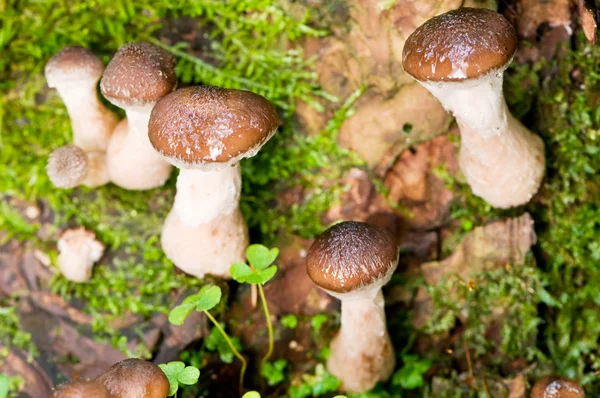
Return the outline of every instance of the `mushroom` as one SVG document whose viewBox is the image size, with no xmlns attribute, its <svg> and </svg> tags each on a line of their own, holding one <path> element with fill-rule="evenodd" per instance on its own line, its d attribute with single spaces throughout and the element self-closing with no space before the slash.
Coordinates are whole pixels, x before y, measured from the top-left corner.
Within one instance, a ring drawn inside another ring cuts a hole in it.
<svg viewBox="0 0 600 398">
<path fill-rule="evenodd" d="M 96 378 L 97 382 L 104 386 L 109 393 L 111 398 L 165 398 L 169 393 L 169 382 L 163 371 L 157 366 L 150 362 L 135 358 L 131 358 L 119 362 L 114 365 L 107 371 Z"/>
<path fill-rule="evenodd" d="M 403 67 L 409 74 L 430 91 L 455 118 L 461 132 L 461 146 L 459 154 L 459 164 L 474 194 L 480 196 L 495 207 L 506 208 L 527 203 L 539 188 L 545 172 L 544 148 L 542 140 L 522 125 L 508 110 L 502 91 L 503 73 L 511 62 L 517 46 L 517 39 L 514 29 L 502 15 L 489 9 L 471 8 L 460 8 L 434 17 L 415 30 L 405 42 L 403 53 Z"/>
<path fill-rule="evenodd" d="M 125 110 L 127 119 L 119 124 L 113 134 L 107 152 L 108 171 L 111 181 L 125 189 L 149 189 L 162 186 L 170 175 L 171 165 L 162 159 L 152 148 L 148 139 L 148 122 L 152 108 L 159 99 L 173 90 L 176 82 L 174 57 L 164 50 L 150 43 L 130 43 L 120 48 L 108 65 L 100 83 L 102 94 L 113 104 Z"/>
<path fill-rule="evenodd" d="M 547 376 L 537 381 L 531 391 L 531 398 L 585 398 L 585 393 L 582 387 L 576 382 L 570 379 L 556 376 Z"/>
<path fill-rule="evenodd" d="M 69 280 L 75 282 L 85 282 L 90 278 L 92 271 L 93 264 L 101 258 L 104 250 L 104 245 L 95 239 L 95 234 L 82 227 L 75 229 L 68 229 L 62 233 L 57 243 L 57 247 L 59 251 L 58 264 L 62 274 Z"/>
<path fill-rule="evenodd" d="M 109 180 L 105 160 L 105 152 L 95 151 L 85 153 L 80 147 L 73 145 L 66 145 L 56 149 L 50 154 L 46 168 L 48 176 L 52 183 L 59 188 L 73 188 L 82 184 L 91 187 L 95 187 L 106 184 Z"/>
<path fill-rule="evenodd" d="M 66 383 L 59 386 L 52 392 L 51 398 L 111 398 L 106 388 L 101 384 L 96 381 L 79 380 Z"/>
<path fill-rule="evenodd" d="M 260 149 L 275 133 L 279 124 L 277 112 L 270 102 L 261 96 L 248 91 L 232 90 L 209 86 L 182 88 L 162 98 L 153 109 L 149 124 L 149 138 L 155 149 L 171 163 L 180 169 L 173 208 L 166 219 L 162 232 L 162 247 L 168 257 L 182 270 L 197 277 L 202 277 L 208 273 L 228 278 L 230 265 L 237 261 L 244 261 L 248 238 L 247 228 L 239 208 L 239 202 L 241 186 L 240 160 L 255 155 Z"/>
<path fill-rule="evenodd" d="M 328 229 L 316 239 L 310 248 L 307 257 L 307 272 L 313 283 L 331 295 L 341 300 L 341 329 L 331 342 L 330 349 L 331 353 L 327 363 L 327 370 L 340 379 L 344 390 L 355 393 L 365 392 L 373 388 L 378 381 L 385 381 L 390 377 L 395 366 L 395 354 L 387 331 L 384 307 L 384 299 L 381 288 L 389 281 L 398 264 L 399 254 L 399 246 L 394 236 L 386 230 L 365 223 L 349 221 L 337 224 Z"/>
<path fill-rule="evenodd" d="M 73 143 L 85 152 L 96 151 L 105 152 L 112 132 L 119 120 L 118 116 L 101 103 L 97 94 L 97 85 L 104 69 L 101 60 L 89 50 L 81 47 L 73 46 L 65 48 L 51 58 L 45 66 L 45 74 L 49 88 L 56 88 L 59 94 L 67 108 L 71 121 L 73 133 Z"/>
</svg>

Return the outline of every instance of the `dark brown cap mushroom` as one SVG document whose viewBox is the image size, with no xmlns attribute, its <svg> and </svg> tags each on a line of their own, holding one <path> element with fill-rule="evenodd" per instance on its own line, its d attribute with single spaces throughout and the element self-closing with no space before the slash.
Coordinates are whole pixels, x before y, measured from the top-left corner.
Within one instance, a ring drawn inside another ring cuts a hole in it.
<svg viewBox="0 0 600 398">
<path fill-rule="evenodd" d="M 57 387 L 52 393 L 51 398 L 111 398 L 111 397 L 105 387 L 101 384 L 94 380 L 88 381 L 82 380 L 84 381 L 74 381 L 63 384 Z"/>
<path fill-rule="evenodd" d="M 318 286 L 331 292 L 344 293 L 371 286 L 375 284 L 381 285 L 386 284 L 397 265 L 399 254 L 399 246 L 394 236 L 386 230 L 361 222 L 347 221 L 334 225 L 318 237 L 310 247 L 307 258 L 307 272 L 312 281 Z"/>
<path fill-rule="evenodd" d="M 172 91 L 176 83 L 175 66 L 175 58 L 165 50 L 149 43 L 129 43 L 120 48 L 107 66 L 101 81 L 100 86 L 103 95 L 110 101 L 119 106 L 153 103 L 168 93 Z"/>
<path fill-rule="evenodd" d="M 547 376 L 537 381 L 531 391 L 530 398 L 585 398 L 585 393 L 582 387 L 576 382 L 567 378 L 555 376 Z"/>
<path fill-rule="evenodd" d="M 86 153 L 81 149 L 74 145 L 65 145 L 55 150 L 50 154 L 46 168 L 48 176 L 52 183 L 59 188 L 73 188 L 79 185 L 86 178 L 88 171 L 88 162 Z"/>
<path fill-rule="evenodd" d="M 65 48 L 50 58 L 45 67 L 45 74 L 47 81 L 49 87 L 55 87 L 62 84 L 79 84 L 83 81 L 89 81 L 95 84 L 101 76 L 104 69 L 102 62 L 96 55 L 89 50 L 78 46 L 65 47 Z"/>
<path fill-rule="evenodd" d="M 511 24 L 500 14 L 492 10 L 481 8 L 459 8 L 432 18 L 418 28 L 410 35 L 405 43 L 403 53 L 403 64 L 405 71 L 419 81 L 458 81 L 479 77 L 497 69 L 503 69 L 509 64 L 516 50 L 517 42 L 517 36 Z"/>
<path fill-rule="evenodd" d="M 161 99 L 153 109 L 149 124 L 149 138 L 155 149 L 164 156 L 176 162 L 180 162 L 191 167 L 214 163 L 232 163 L 244 158 L 253 156 L 272 137 L 279 125 L 278 115 L 272 104 L 262 96 L 248 91 L 227 89 L 210 86 L 198 86 L 179 89 Z"/>
<path fill-rule="evenodd" d="M 157 366 L 150 362 L 139 359 L 132 358 L 121 361 L 112 366 L 108 371 L 98 377 L 96 380 L 104 386 L 109 392 L 111 398 L 165 398 L 169 392 L 169 382 L 162 370 Z"/>
</svg>

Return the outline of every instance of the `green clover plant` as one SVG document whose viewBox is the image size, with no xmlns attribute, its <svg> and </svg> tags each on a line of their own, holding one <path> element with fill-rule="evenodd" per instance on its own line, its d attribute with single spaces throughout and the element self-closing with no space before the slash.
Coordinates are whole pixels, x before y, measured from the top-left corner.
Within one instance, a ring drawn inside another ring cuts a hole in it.
<svg viewBox="0 0 600 398">
<path fill-rule="evenodd" d="M 269 344 L 267 352 L 261 361 L 260 368 L 261 376 L 263 373 L 264 368 L 273 351 L 274 342 L 273 331 L 269 310 L 262 285 L 271 280 L 277 271 L 277 266 L 272 265 L 280 251 L 276 248 L 270 249 L 260 244 L 253 244 L 248 247 L 246 251 L 246 255 L 249 264 L 238 262 L 234 263 L 230 268 L 230 272 L 233 279 L 240 283 L 248 283 L 257 286 L 259 292 L 268 330 Z M 264 382 L 261 378 L 261 384 Z"/>
<path fill-rule="evenodd" d="M 180 384 L 189 385 L 193 385 L 197 383 L 200 375 L 199 369 L 193 366 L 188 366 L 186 367 L 184 363 L 179 361 L 173 361 L 166 364 L 160 364 L 158 365 L 165 374 L 169 382 L 169 396 L 174 396 L 177 392 Z"/>
<path fill-rule="evenodd" d="M 238 351 L 230 338 L 216 319 L 208 312 L 219 303 L 222 295 L 221 290 L 218 286 L 212 285 L 205 285 L 199 292 L 188 297 L 179 305 L 175 307 L 170 311 L 168 319 L 170 323 L 177 325 L 182 325 L 191 312 L 195 309 L 196 311 L 203 312 L 206 316 L 213 324 L 221 334 L 231 349 L 234 354 L 240 361 L 242 365 L 240 375 L 239 387 L 240 389 L 240 396 L 243 389 L 244 376 L 247 366 L 247 361 Z"/>
</svg>

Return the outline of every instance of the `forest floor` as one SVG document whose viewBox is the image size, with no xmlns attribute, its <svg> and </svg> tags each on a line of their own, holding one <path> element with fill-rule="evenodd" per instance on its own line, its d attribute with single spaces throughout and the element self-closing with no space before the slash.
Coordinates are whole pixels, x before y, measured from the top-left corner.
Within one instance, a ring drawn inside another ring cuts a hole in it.
<svg viewBox="0 0 600 398">
<path fill-rule="evenodd" d="M 401 265 L 385 290 L 388 327 L 399 359 L 392 380 L 359 397 L 524 397 L 533 380 L 549 374 L 561 374 L 580 381 L 591 396 L 600 396 L 600 310 L 600 72 L 600 48 L 587 40 L 579 24 L 586 11 L 562 0 L 501 2 L 500 10 L 516 27 L 522 40 L 515 61 L 505 74 L 504 94 L 512 113 L 545 141 L 547 169 L 542 189 L 527 206 L 500 212 L 471 194 L 457 168 L 458 130 L 441 106 L 401 70 L 401 47 L 406 36 L 432 15 L 460 6 L 461 1 L 255 0 L 209 1 L 183 5 L 169 0 L 108 0 L 21 2 L 10 0 L 0 4 L 0 251 L 0 373 L 10 376 L 11 396 L 46 397 L 54 385 L 77 377 L 94 377 L 119 360 L 135 355 L 161 364 L 178 359 L 201 370 L 200 382 L 179 392 L 180 397 L 235 397 L 240 365 L 222 337 L 199 312 L 178 328 L 167 321 L 168 310 L 209 283 L 217 284 L 225 294 L 213 313 L 251 363 L 245 387 L 258 389 L 265 378 L 264 396 L 283 397 L 335 396 L 340 383 L 323 368 L 330 340 L 339 326 L 339 303 L 313 286 L 305 272 L 305 254 L 313 238 L 335 220 L 348 219 L 367 221 L 393 230 L 402 243 Z M 252 242 L 280 248 L 277 276 L 264 287 L 275 331 L 275 353 L 261 376 L 257 366 L 269 343 L 262 307 L 254 305 L 250 286 L 209 278 L 200 281 L 177 270 L 160 249 L 160 229 L 173 201 L 176 175 L 162 188 L 141 192 L 126 191 L 110 184 L 98 189 L 57 190 L 45 175 L 47 155 L 71 139 L 69 116 L 56 92 L 48 88 L 42 72 L 47 59 L 68 44 L 91 48 L 106 64 L 121 45 L 133 41 L 151 41 L 177 56 L 179 85 L 206 84 L 251 90 L 267 97 L 278 109 L 284 126 L 256 157 L 243 162 L 242 210 L 250 229 Z M 70 283 L 58 272 L 56 242 L 63 229 L 85 225 L 108 247 L 87 284 Z"/>
</svg>

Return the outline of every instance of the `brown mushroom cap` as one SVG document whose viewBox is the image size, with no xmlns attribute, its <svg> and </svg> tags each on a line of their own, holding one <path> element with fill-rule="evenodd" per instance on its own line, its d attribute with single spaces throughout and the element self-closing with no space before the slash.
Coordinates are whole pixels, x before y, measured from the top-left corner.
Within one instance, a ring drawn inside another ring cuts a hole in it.
<svg viewBox="0 0 600 398">
<path fill-rule="evenodd" d="M 63 384 L 57 387 L 52 393 L 51 398 L 111 398 L 108 392 L 104 386 L 96 381 L 92 380 L 93 381 L 74 381 Z"/>
<path fill-rule="evenodd" d="M 394 236 L 386 230 L 361 222 L 348 221 L 334 225 L 318 237 L 310 247 L 307 258 L 307 272 L 312 281 L 321 288 L 336 293 L 345 293 L 367 287 L 378 282 L 385 283 L 397 266 L 399 254 L 399 246 Z"/>
<path fill-rule="evenodd" d="M 429 20 L 418 28 L 410 35 L 405 43 L 403 51 L 403 66 L 406 72 L 419 81 L 458 81 L 479 77 L 492 71 L 504 68 L 509 64 L 516 50 L 517 42 L 517 36 L 511 24 L 500 14 L 492 10 L 480 8 L 460 8 L 437 16 Z"/>
<path fill-rule="evenodd" d="M 88 163 L 87 156 L 83 150 L 74 145 L 65 145 L 53 151 L 49 156 L 46 168 L 48 176 L 52 183 L 59 188 L 73 188 L 79 185 L 85 178 L 88 172 Z"/>
<path fill-rule="evenodd" d="M 93 53 L 89 50 L 78 46 L 70 46 L 64 48 L 59 52 L 50 58 L 45 67 L 45 75 L 47 80 L 48 86 L 52 88 L 62 84 L 81 84 L 84 80 L 96 84 L 102 75 L 104 68 L 102 61 Z"/>
<path fill-rule="evenodd" d="M 547 376 L 537 381 L 531 391 L 530 398 L 585 398 L 585 393 L 582 387 L 576 382 L 567 378 L 555 376 Z"/>
<path fill-rule="evenodd" d="M 121 361 L 112 366 L 108 371 L 98 377 L 96 380 L 103 385 L 109 391 L 111 398 L 165 398 L 169 392 L 169 382 L 162 370 L 157 366 L 150 362 L 139 359 L 132 358 Z"/>
<path fill-rule="evenodd" d="M 272 137 L 279 125 L 278 115 L 272 104 L 263 97 L 249 91 L 225 89 L 212 86 L 195 86 L 177 90 L 161 99 L 153 109 L 149 123 L 149 138 L 155 149 L 165 157 L 190 167 L 199 166 L 216 163 L 232 163 L 246 157 L 251 157 Z"/>
<path fill-rule="evenodd" d="M 103 95 L 110 101 L 119 106 L 152 103 L 172 91 L 176 83 L 175 66 L 175 58 L 165 50 L 149 43 L 129 43 L 120 48 L 107 66 L 101 81 L 100 86 Z"/>
</svg>

